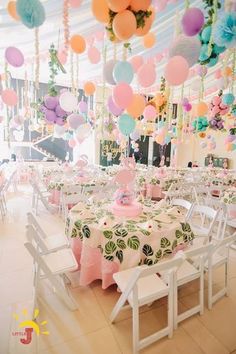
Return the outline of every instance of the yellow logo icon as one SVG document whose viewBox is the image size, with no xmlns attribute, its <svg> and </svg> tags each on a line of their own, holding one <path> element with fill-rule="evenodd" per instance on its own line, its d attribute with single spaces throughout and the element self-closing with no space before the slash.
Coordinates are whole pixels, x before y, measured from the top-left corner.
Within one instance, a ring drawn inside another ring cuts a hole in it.
<svg viewBox="0 0 236 354">
<path fill-rule="evenodd" d="M 37 318 L 39 314 L 39 309 L 35 309 L 34 312 L 33 320 L 31 320 L 27 319 L 28 313 L 27 309 L 23 309 L 22 314 L 25 318 L 23 321 L 20 321 L 20 318 L 18 314 L 13 314 L 13 318 L 17 321 L 19 322 L 19 323 L 18 327 L 23 329 L 24 327 L 25 332 L 13 332 L 12 335 L 15 336 L 24 337 L 19 340 L 23 344 L 30 344 L 32 340 L 32 335 L 34 331 L 38 337 L 40 334 L 49 335 L 49 332 L 43 330 L 40 328 L 44 326 L 48 323 L 45 320 L 40 323 L 37 323 Z"/>
</svg>

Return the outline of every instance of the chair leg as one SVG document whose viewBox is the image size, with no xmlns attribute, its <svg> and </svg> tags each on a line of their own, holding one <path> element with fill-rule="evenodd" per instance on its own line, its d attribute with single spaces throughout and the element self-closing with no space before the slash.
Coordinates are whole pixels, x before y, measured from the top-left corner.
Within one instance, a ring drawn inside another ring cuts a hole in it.
<svg viewBox="0 0 236 354">
<path fill-rule="evenodd" d="M 169 290 L 168 299 L 168 323 L 169 333 L 168 337 L 171 338 L 172 338 L 173 334 L 174 320 L 174 315 L 173 317 L 174 309 L 175 305 L 178 305 L 174 302 L 176 302 L 174 298 L 174 291 L 171 291 L 171 289 Z M 177 300 L 177 297 L 176 298 Z"/>
<path fill-rule="evenodd" d="M 213 294 L 212 283 L 213 279 L 212 278 L 212 271 L 213 270 L 209 269 L 208 274 L 208 309 L 211 310 L 212 308 L 212 298 Z"/>
<path fill-rule="evenodd" d="M 174 329 L 177 329 L 178 325 L 178 289 L 177 285 L 175 285 L 173 291 L 173 325 Z"/>
<path fill-rule="evenodd" d="M 200 315 L 203 315 L 204 311 L 204 273 L 202 270 L 200 277 L 199 281 L 200 281 L 199 299 L 200 301 Z"/>
<path fill-rule="evenodd" d="M 137 303 L 133 305 L 132 313 L 133 319 L 133 354 L 137 354 L 139 351 L 139 308 Z"/>
<path fill-rule="evenodd" d="M 229 265 L 228 259 L 227 262 L 225 264 L 225 284 L 226 292 L 226 296 L 229 296 L 229 273 L 228 269 Z"/>
</svg>

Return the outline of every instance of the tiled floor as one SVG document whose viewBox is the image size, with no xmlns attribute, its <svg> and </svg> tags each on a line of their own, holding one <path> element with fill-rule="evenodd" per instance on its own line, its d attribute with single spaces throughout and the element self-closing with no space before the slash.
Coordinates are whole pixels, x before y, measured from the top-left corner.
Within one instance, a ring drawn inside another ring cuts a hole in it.
<svg viewBox="0 0 236 354">
<path fill-rule="evenodd" d="M 128 310 L 121 314 L 118 321 L 113 326 L 109 322 L 109 315 L 119 295 L 114 285 L 106 290 L 102 290 L 100 281 L 96 281 L 90 287 L 70 289 L 78 304 L 78 311 L 70 312 L 59 299 L 51 292 L 46 283 L 41 289 L 41 297 L 38 304 L 40 310 L 39 321 L 47 320 L 46 328 L 51 333 L 47 336 L 42 334 L 38 337 L 33 337 L 33 342 L 28 346 L 20 343 L 19 338 L 12 336 L 12 331 L 18 330 L 17 323 L 13 318 L 13 313 L 17 312 L 22 320 L 22 310 L 30 304 L 32 299 L 32 260 L 24 248 L 25 234 L 26 214 L 30 207 L 30 189 L 25 186 L 19 186 L 18 194 L 8 193 L 8 215 L 5 221 L 0 223 L 0 354 L 19 354 L 23 353 L 56 354 L 128 354 L 132 353 L 131 314 Z M 174 333 L 173 339 L 163 339 L 142 351 L 143 354 L 225 354 L 236 353 L 236 251 L 231 251 L 230 283 L 230 296 L 222 299 L 210 311 L 206 308 L 203 316 L 195 316 L 181 323 Z M 141 311 L 141 335 L 146 335 L 160 328 L 166 322 L 166 301 L 159 301 L 148 307 L 144 307 Z M 179 308 L 183 310 L 193 305 L 197 297 L 198 283 L 192 283 L 191 285 L 183 287 L 180 292 Z M 42 207 L 40 214 L 43 226 L 49 231 L 63 230 L 63 223 L 59 218 L 50 216 Z M 215 277 L 216 289 L 222 284 L 222 273 L 218 271 Z"/>
</svg>

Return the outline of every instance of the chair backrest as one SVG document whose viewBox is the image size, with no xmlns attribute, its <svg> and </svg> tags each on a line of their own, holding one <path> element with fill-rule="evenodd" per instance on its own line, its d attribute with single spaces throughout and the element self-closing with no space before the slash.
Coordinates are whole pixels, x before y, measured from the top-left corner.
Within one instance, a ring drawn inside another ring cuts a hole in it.
<svg viewBox="0 0 236 354">
<path fill-rule="evenodd" d="M 191 214 L 191 210 L 193 206 L 194 205 L 190 202 L 186 200 L 182 199 L 172 199 L 171 204 L 174 206 L 178 206 L 183 208 L 186 209 L 186 213 L 185 217 L 188 221 L 188 219 Z"/>
<path fill-rule="evenodd" d="M 182 255 L 181 255 L 169 260 L 160 262 L 160 263 L 150 266 L 142 265 L 144 266 L 139 266 L 135 267 L 131 275 L 127 284 L 126 288 L 123 293 L 125 298 L 128 298 L 129 295 L 133 290 L 137 283 L 140 278 L 149 276 L 150 275 L 159 273 L 163 271 L 168 271 L 173 272 L 177 270 L 180 266 L 183 263 L 184 259 Z"/>
<path fill-rule="evenodd" d="M 214 247 L 215 246 L 211 243 L 208 244 L 203 246 L 191 248 L 188 250 L 187 250 L 184 252 L 185 256 L 188 260 L 189 257 L 190 259 L 194 257 L 202 257 L 207 258 L 211 251 L 212 251 Z"/>
<path fill-rule="evenodd" d="M 228 236 L 218 242 L 214 246 L 212 250 L 212 254 L 217 252 L 218 250 L 222 248 L 227 247 L 227 248 L 236 241 L 236 232 L 234 232 L 234 234 L 230 236 Z"/>
<path fill-rule="evenodd" d="M 26 242 L 24 245 L 28 251 L 31 255 L 33 259 L 36 266 L 36 273 L 40 268 L 43 272 L 43 273 L 47 275 L 48 276 L 53 276 L 53 275 L 50 269 L 44 260 L 42 256 L 38 251 L 36 247 L 36 246 L 29 242 Z"/>
<path fill-rule="evenodd" d="M 198 225 L 200 224 L 200 227 L 205 228 L 206 231 L 207 229 L 207 236 L 211 236 L 212 231 L 215 224 L 219 215 L 219 210 L 214 210 L 213 208 L 203 205 L 194 204 L 189 217 L 190 226 L 191 225 L 195 228 L 195 224 L 198 229 Z M 194 220 L 197 214 L 199 218 L 197 226 L 194 222 Z"/>
<path fill-rule="evenodd" d="M 45 232 L 40 225 L 38 221 L 36 216 L 31 212 L 27 213 L 28 224 L 33 226 L 36 230 L 41 236 L 42 238 L 46 238 L 47 236 Z"/>
<path fill-rule="evenodd" d="M 72 204 L 76 204 L 81 201 L 84 201 L 88 198 L 82 193 L 82 189 L 81 186 L 66 185 L 62 187 L 62 201 L 64 204 L 65 205 Z"/>
<path fill-rule="evenodd" d="M 37 250 L 42 252 L 43 253 L 47 253 L 48 251 L 48 250 L 44 241 L 39 232 L 35 229 L 33 225 L 27 225 L 26 228 L 26 233 L 27 239 L 31 244 L 35 244 Z"/>
</svg>

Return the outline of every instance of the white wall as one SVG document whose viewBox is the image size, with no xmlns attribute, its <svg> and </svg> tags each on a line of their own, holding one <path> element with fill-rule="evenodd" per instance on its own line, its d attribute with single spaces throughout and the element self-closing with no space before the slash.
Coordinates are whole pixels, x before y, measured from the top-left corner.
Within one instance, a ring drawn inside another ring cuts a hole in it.
<svg viewBox="0 0 236 354">
<path fill-rule="evenodd" d="M 218 131 L 219 132 L 211 132 L 211 136 L 214 136 L 216 143 L 216 149 L 211 151 L 210 152 L 207 148 L 203 149 L 199 146 L 202 141 L 206 141 L 206 139 L 202 139 L 198 137 L 193 136 L 185 142 L 182 143 L 177 146 L 177 167 L 187 167 L 188 161 L 197 161 L 200 166 L 204 166 L 204 161 L 206 156 L 210 153 L 218 157 L 224 157 L 230 159 L 230 168 L 236 169 L 236 150 L 231 152 L 227 152 L 225 148 L 224 141 L 226 137 L 226 134 Z"/>
</svg>

